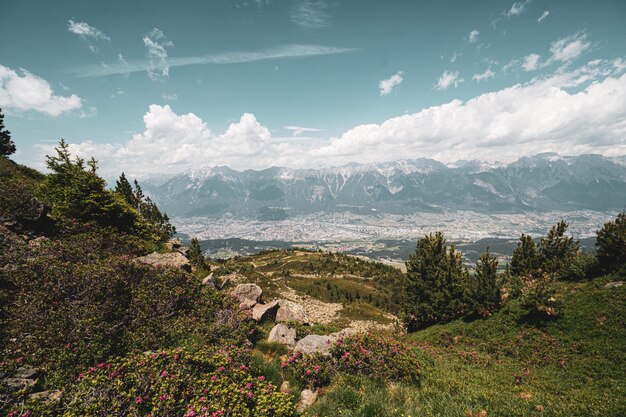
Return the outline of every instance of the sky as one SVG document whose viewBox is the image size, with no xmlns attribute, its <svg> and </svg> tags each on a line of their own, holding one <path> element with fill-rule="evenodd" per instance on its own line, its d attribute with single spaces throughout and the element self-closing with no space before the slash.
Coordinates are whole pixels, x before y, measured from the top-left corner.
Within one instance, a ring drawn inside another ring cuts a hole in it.
<svg viewBox="0 0 626 417">
<path fill-rule="evenodd" d="M 12 159 L 40 169 L 61 137 L 71 144 L 72 153 L 85 157 L 95 156 L 105 177 L 123 172 L 140 177 L 174 173 L 200 167 L 226 165 L 238 170 L 284 166 L 297 168 L 380 162 L 425 157 L 449 163 L 459 160 L 509 161 L 535 153 L 626 155 L 626 1 L 543 0 L 417 1 L 324 0 L 86 1 L 1 0 L 0 5 L 0 107 L 18 150 Z"/>
</svg>

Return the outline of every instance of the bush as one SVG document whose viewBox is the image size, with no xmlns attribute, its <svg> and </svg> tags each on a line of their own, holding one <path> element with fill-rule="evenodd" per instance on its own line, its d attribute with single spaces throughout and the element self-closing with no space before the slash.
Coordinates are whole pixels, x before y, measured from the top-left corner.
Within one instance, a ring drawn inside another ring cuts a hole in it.
<svg viewBox="0 0 626 417">
<path fill-rule="evenodd" d="M 597 249 L 597 257 L 600 268 L 606 273 L 612 272 L 618 270 L 626 265 L 626 212 L 621 212 L 614 221 L 607 222 L 603 226 L 597 233 L 597 239 L 596 243 Z"/>
<path fill-rule="evenodd" d="M 200 284 L 195 277 L 182 271 L 168 268 L 155 268 L 135 262 L 127 256 L 111 255 L 117 251 L 124 252 L 125 247 L 109 246 L 96 235 L 87 235 L 85 239 L 73 237 L 66 241 L 52 241 L 42 244 L 40 248 L 27 248 L 15 253 L 9 268 L 0 269 L 0 274 L 13 285 L 11 303 L 7 310 L 7 339 L 14 339 L 8 346 L 13 356 L 26 356 L 35 364 L 45 366 L 50 372 L 46 383 L 56 386 L 71 379 L 81 368 L 130 351 L 172 347 L 181 344 L 196 346 L 216 342 L 243 343 L 253 329 L 254 324 L 233 299 Z M 101 248 L 108 256 L 89 250 Z"/>
<path fill-rule="evenodd" d="M 234 417 L 265 416 L 286 417 L 295 415 L 294 403 L 291 396 L 281 392 L 262 375 L 258 375 L 250 366 L 251 355 L 249 350 L 231 346 L 220 349 L 202 349 L 194 352 L 181 348 L 163 351 L 136 354 L 97 364 L 81 373 L 75 382 L 68 387 L 63 399 L 63 416 L 101 415 L 114 416 L 140 415 L 167 416 L 230 416 Z"/>
</svg>

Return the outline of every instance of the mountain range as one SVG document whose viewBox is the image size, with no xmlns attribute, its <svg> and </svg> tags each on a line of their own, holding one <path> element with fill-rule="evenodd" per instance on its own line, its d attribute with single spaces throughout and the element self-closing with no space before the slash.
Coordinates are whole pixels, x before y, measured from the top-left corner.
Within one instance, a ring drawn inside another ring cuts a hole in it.
<svg viewBox="0 0 626 417">
<path fill-rule="evenodd" d="M 312 169 L 295 169 L 275 167 L 257 171 L 253 170 L 238 171 L 223 166 L 198 169 L 166 177 L 148 179 L 143 182 L 143 188 L 170 216 L 179 217 L 209 216 L 214 217 L 230 216 L 263 220 L 279 220 L 292 216 L 321 212 L 329 213 L 347 211 L 362 214 L 375 213 L 408 214 L 419 212 L 436 212 L 446 210 L 468 210 L 482 212 L 564 211 L 585 209 L 601 211 L 623 210 L 626 205 L 626 164 L 623 157 L 611 158 L 593 154 L 574 156 L 563 156 L 553 153 L 542 153 L 505 164 L 492 164 L 479 161 L 460 161 L 450 165 L 424 158 L 372 164 L 351 164 L 339 167 Z"/>
</svg>

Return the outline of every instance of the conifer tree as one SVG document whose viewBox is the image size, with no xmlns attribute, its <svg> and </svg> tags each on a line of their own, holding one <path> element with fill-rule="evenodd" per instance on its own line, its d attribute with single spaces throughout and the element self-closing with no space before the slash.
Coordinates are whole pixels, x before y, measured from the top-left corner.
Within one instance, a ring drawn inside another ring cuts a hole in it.
<svg viewBox="0 0 626 417">
<path fill-rule="evenodd" d="M 197 238 L 192 238 L 190 244 L 188 257 L 191 264 L 193 268 L 204 270 L 208 269 L 208 266 L 203 255 L 199 242 Z"/>
<path fill-rule="evenodd" d="M 538 248 L 539 261 L 542 269 L 548 272 L 563 272 L 565 268 L 573 259 L 576 255 L 579 249 L 579 242 L 570 236 L 564 236 L 569 226 L 565 221 L 561 220 L 551 228 L 546 237 L 541 239 Z"/>
<path fill-rule="evenodd" d="M 4 115 L 0 108 L 0 156 L 7 156 L 15 153 L 16 149 L 14 142 L 11 139 L 11 132 L 5 129 L 4 120 Z"/>
<path fill-rule="evenodd" d="M 516 248 L 513 253 L 510 266 L 512 275 L 520 276 L 532 274 L 535 270 L 539 268 L 539 259 L 536 246 L 531 236 L 522 234 Z"/>
<path fill-rule="evenodd" d="M 425 327 L 433 324 L 446 322 L 462 316 L 468 312 L 468 303 L 465 289 L 468 283 L 468 272 L 462 263 L 461 255 L 452 244 L 449 249 L 441 232 L 424 236 L 418 240 L 415 254 L 411 255 L 407 263 L 407 272 L 402 304 L 402 312 L 409 331 Z"/>
<path fill-rule="evenodd" d="M 132 207 L 136 207 L 137 205 L 134 194 L 133 189 L 131 185 L 127 179 L 123 171 L 116 183 L 115 191 L 122 196 L 127 203 Z"/>
<path fill-rule="evenodd" d="M 605 272 L 610 272 L 626 267 L 626 212 L 621 212 L 615 220 L 605 223 L 601 229 L 597 233 L 596 245 L 597 249 L 596 254 L 600 268 Z"/>
<path fill-rule="evenodd" d="M 474 277 L 472 300 L 475 315 L 486 316 L 493 312 L 498 308 L 500 301 L 500 291 L 497 274 L 498 262 L 496 258 L 489 253 L 489 247 L 487 251 L 481 255 L 476 265 L 476 269 Z"/>
</svg>

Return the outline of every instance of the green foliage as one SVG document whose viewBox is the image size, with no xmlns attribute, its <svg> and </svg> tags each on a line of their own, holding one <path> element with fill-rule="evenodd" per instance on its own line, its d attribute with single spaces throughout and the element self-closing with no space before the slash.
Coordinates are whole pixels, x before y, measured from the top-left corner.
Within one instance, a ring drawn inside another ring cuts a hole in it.
<svg viewBox="0 0 626 417">
<path fill-rule="evenodd" d="M 496 258 L 491 255 L 487 248 L 487 252 L 481 255 L 476 265 L 476 270 L 472 278 L 471 298 L 472 306 L 475 315 L 484 317 L 490 315 L 498 309 L 500 302 L 500 287 L 497 274 L 498 262 Z"/>
<path fill-rule="evenodd" d="M 510 266 L 511 266 L 511 274 L 518 276 L 528 275 L 540 267 L 540 261 L 536 246 L 531 236 L 522 234 L 516 248 L 513 253 Z"/>
<path fill-rule="evenodd" d="M 32 362 L 49 368 L 48 384 L 57 385 L 70 380 L 79 369 L 101 361 L 110 356 L 124 354 L 129 351 L 165 348 L 182 344 L 192 346 L 214 343 L 242 343 L 254 328 L 247 315 L 232 300 L 199 283 L 195 277 L 180 270 L 155 268 L 132 261 L 125 255 L 111 255 L 111 253 L 127 251 L 126 247 L 107 249 L 108 235 L 43 243 L 35 248 L 23 248 L 4 260 L 11 267 L 0 270 L 0 274 L 15 288 L 8 312 L 7 330 L 11 354 L 28 357 Z"/>
<path fill-rule="evenodd" d="M 466 292 L 469 277 L 467 269 L 463 266 L 460 253 L 456 251 L 453 244 L 449 249 L 441 232 L 424 236 L 418 240 L 415 254 L 410 256 L 407 264 L 406 284 L 402 309 L 404 321 L 410 331 L 437 323 L 446 322 L 465 315 L 468 311 L 468 303 Z"/>
<path fill-rule="evenodd" d="M 231 347 L 191 350 L 181 348 L 136 354 L 99 363 L 81 373 L 76 382 L 68 386 L 59 414 L 67 417 L 88 415 L 115 416 L 140 415 L 195 417 L 199 416 L 214 417 L 220 416 L 247 417 L 257 416 L 280 417 L 295 416 L 295 408 L 291 396 L 282 392 L 263 375 L 259 375 L 251 367 L 251 355 L 249 350 Z"/>
<path fill-rule="evenodd" d="M 15 153 L 16 149 L 14 142 L 11 139 L 11 132 L 5 129 L 4 120 L 4 115 L 0 108 L 0 157 L 5 157 L 14 153 Z"/>
<path fill-rule="evenodd" d="M 192 238 L 189 248 L 189 252 L 188 256 L 190 264 L 196 269 L 205 270 L 209 269 L 201 249 L 199 242 L 197 238 Z"/>
<path fill-rule="evenodd" d="M 618 270 L 626 265 L 626 212 L 621 212 L 615 220 L 605 223 L 601 229 L 597 233 L 597 239 L 596 243 L 597 249 L 596 253 L 598 262 L 601 269 L 606 272 L 612 272 Z"/>
<path fill-rule="evenodd" d="M 561 273 L 571 262 L 576 256 L 579 249 L 579 242 L 570 236 L 564 236 L 569 226 L 565 221 L 561 220 L 551 228 L 546 237 L 542 238 L 538 246 L 538 252 L 540 263 L 542 270 L 551 273 Z"/>
<path fill-rule="evenodd" d="M 555 296 L 556 292 L 555 283 L 557 275 L 546 272 L 539 272 L 529 277 L 525 278 L 525 284 L 522 289 L 521 300 L 521 306 L 526 312 L 527 319 L 541 319 L 557 317 L 561 312 L 561 305 Z"/>
<path fill-rule="evenodd" d="M 36 219 L 42 212 L 42 206 L 35 196 L 35 190 L 37 185 L 44 177 L 42 174 L 32 169 L 19 165 L 8 159 L 4 158 L 0 158 L 0 220 L 5 221 L 31 219 Z"/>
</svg>

